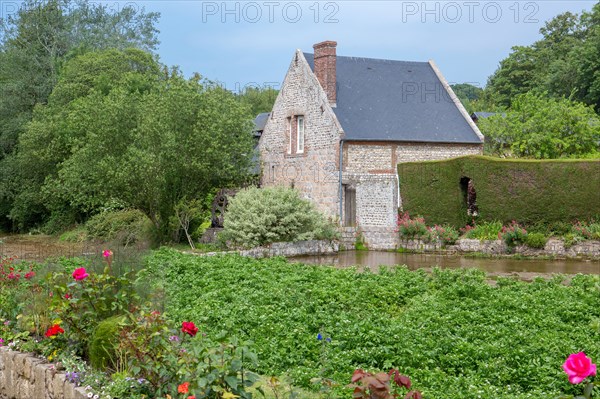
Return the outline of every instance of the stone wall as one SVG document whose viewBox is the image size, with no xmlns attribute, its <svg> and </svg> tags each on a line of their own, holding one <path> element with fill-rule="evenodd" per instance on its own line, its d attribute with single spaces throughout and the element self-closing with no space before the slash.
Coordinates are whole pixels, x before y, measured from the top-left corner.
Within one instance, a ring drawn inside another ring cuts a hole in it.
<svg viewBox="0 0 600 399">
<path fill-rule="evenodd" d="M 339 252 L 339 243 L 335 241 L 321 240 L 308 240 L 310 241 L 286 242 L 273 243 L 267 246 L 262 247 L 258 247 L 248 250 L 239 251 L 239 255 L 257 258 L 262 258 L 280 256 L 287 257 L 291 257 L 307 255 L 318 255 L 333 254 Z"/>
<path fill-rule="evenodd" d="M 88 397 L 83 388 L 77 388 L 71 383 L 66 381 L 65 374 L 57 371 L 52 364 L 45 363 L 44 361 L 29 354 L 12 351 L 5 347 L 0 347 L 0 399 L 83 399 Z"/>
<path fill-rule="evenodd" d="M 356 227 L 340 227 L 339 231 L 340 235 L 339 242 L 340 250 L 351 250 L 355 248 L 356 241 L 358 236 L 358 232 Z"/>
<path fill-rule="evenodd" d="M 395 168 L 398 163 L 449 159 L 469 155 L 483 155 L 483 144 L 443 144 L 421 143 L 401 143 L 396 148 L 396 163 Z"/>
<path fill-rule="evenodd" d="M 306 240 L 308 241 L 286 242 L 279 242 L 264 246 L 253 248 L 246 250 L 211 252 L 199 254 L 195 252 L 183 251 L 183 253 L 202 256 L 213 256 L 225 254 L 237 254 L 244 256 L 255 258 L 261 258 L 281 256 L 286 257 L 290 257 L 308 255 L 324 255 L 338 253 L 340 245 L 339 241 L 321 240 Z"/>
<path fill-rule="evenodd" d="M 324 92 L 301 51 L 297 51 L 294 56 L 260 140 L 259 144 L 262 166 L 261 185 L 266 186 L 280 185 L 297 188 L 305 198 L 312 200 L 320 210 L 330 216 L 335 217 L 339 215 L 339 143 L 342 130 Z M 304 148 L 303 153 L 296 153 L 293 148 L 290 154 L 290 128 L 288 119 L 299 115 L 304 116 L 305 131 Z"/>
<path fill-rule="evenodd" d="M 443 144 L 421 143 L 391 143 L 349 142 L 344 145 L 343 176 L 343 183 L 356 187 L 356 202 L 357 222 L 361 228 L 376 227 L 394 227 L 396 223 L 397 209 L 401 207 L 401 200 L 399 196 L 396 169 L 398 163 L 446 159 L 461 156 L 482 153 L 482 144 Z M 373 242 L 372 245 L 381 245 Z"/>
<path fill-rule="evenodd" d="M 402 240 L 398 239 L 395 248 L 402 248 L 413 251 L 420 252 L 437 252 L 451 254 L 476 252 L 491 255 L 505 255 L 510 252 L 505 242 L 501 240 L 491 240 L 465 239 L 458 240 L 455 245 L 449 245 L 443 248 L 441 243 L 426 243 L 420 240 Z M 587 258 L 600 259 L 600 241 L 592 240 L 582 242 L 566 248 L 562 239 L 553 238 L 548 240 L 544 248 L 537 249 L 528 247 L 524 245 L 517 246 L 509 253 L 527 256 L 553 256 L 563 258 L 577 258 L 582 257 Z M 386 249 L 394 249 L 392 246 Z"/>
</svg>

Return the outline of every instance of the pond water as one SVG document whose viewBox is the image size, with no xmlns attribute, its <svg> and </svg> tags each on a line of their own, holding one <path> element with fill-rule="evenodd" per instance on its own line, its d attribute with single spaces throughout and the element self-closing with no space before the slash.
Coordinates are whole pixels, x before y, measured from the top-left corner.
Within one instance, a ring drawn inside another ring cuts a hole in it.
<svg viewBox="0 0 600 399">
<path fill-rule="evenodd" d="M 337 254 L 324 256 L 302 256 L 289 259 L 290 261 L 311 264 L 328 265 L 341 268 L 357 266 L 361 269 L 368 268 L 375 272 L 379 269 L 379 266 L 406 265 L 412 270 L 424 268 L 429 269 L 435 266 L 443 268 L 477 268 L 483 270 L 492 275 L 517 275 L 525 278 L 545 274 L 559 273 L 564 274 L 600 274 L 600 260 L 551 260 L 529 259 L 499 258 L 480 258 L 431 254 L 423 254 L 401 253 L 381 251 L 342 251 Z"/>
</svg>

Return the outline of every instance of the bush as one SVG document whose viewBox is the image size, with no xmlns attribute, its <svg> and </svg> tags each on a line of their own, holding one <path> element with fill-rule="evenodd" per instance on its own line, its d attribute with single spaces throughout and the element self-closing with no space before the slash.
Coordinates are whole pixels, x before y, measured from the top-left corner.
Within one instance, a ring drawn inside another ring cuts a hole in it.
<svg viewBox="0 0 600 399">
<path fill-rule="evenodd" d="M 87 229 L 82 226 L 74 228 L 76 229 L 69 230 L 65 232 L 60 235 L 59 240 L 64 242 L 77 243 L 85 242 L 87 239 Z"/>
<path fill-rule="evenodd" d="M 89 238 L 98 239 L 105 241 L 117 241 L 122 245 L 126 246 L 133 243 L 143 241 L 148 239 L 152 224 L 148 218 L 140 211 L 135 209 L 127 209 L 123 210 L 105 211 L 94 216 L 88 220 L 85 226 L 87 230 Z"/>
<path fill-rule="evenodd" d="M 426 225 L 423 217 L 418 216 L 412 219 L 407 211 L 399 215 L 397 223 L 397 231 L 401 237 L 410 238 L 414 238 L 419 239 L 424 238 L 429 239 L 429 232 Z"/>
<path fill-rule="evenodd" d="M 235 246 L 242 247 L 251 247 L 263 245 L 275 242 L 289 242 L 316 239 L 332 239 L 336 237 L 336 230 L 332 223 L 328 222 L 322 214 L 318 212 L 312 203 L 300 197 L 299 192 L 293 189 L 279 187 L 259 188 L 249 188 L 241 191 L 230 201 L 224 222 L 224 230 L 221 234 L 221 239 Z"/>
<path fill-rule="evenodd" d="M 449 225 L 440 226 L 436 225 L 429 229 L 431 239 L 434 240 L 438 239 L 445 245 L 454 244 L 459 237 L 458 231 L 453 227 Z"/>
<path fill-rule="evenodd" d="M 577 235 L 585 239 L 600 239 L 600 223 L 596 222 L 597 223 L 587 223 L 579 221 L 573 225 L 571 230 L 573 234 Z"/>
<path fill-rule="evenodd" d="M 539 233 L 535 232 L 537 233 L 529 233 L 525 238 L 525 244 L 530 247 L 533 248 L 544 248 L 547 242 L 547 238 L 543 233 Z"/>
<path fill-rule="evenodd" d="M 502 229 L 502 223 L 497 221 L 491 222 L 484 222 L 480 224 L 473 226 L 467 226 L 461 229 L 464 235 L 464 238 L 484 240 L 494 240 L 498 238 L 498 235 Z"/>
<path fill-rule="evenodd" d="M 503 226 L 501 230 L 498 234 L 498 238 L 504 241 L 510 247 L 524 243 L 527 236 L 527 231 L 519 225 L 516 221 L 512 221 L 508 226 Z"/>
<path fill-rule="evenodd" d="M 108 367 L 113 370 L 118 370 L 118 360 L 116 352 L 116 348 L 119 344 L 120 331 L 126 320 L 126 316 L 113 316 L 99 323 L 94 332 L 90 342 L 89 355 L 91 365 L 97 369 L 104 370 Z"/>
</svg>

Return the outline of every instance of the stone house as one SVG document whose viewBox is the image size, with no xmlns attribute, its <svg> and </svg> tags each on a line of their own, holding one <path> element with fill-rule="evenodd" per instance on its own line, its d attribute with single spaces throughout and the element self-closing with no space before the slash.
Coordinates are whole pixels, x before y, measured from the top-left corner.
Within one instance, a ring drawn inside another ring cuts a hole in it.
<svg viewBox="0 0 600 399">
<path fill-rule="evenodd" d="M 259 143 L 262 166 L 261 182 L 262 186 L 283 185 L 295 187 L 327 214 L 345 226 L 358 226 L 370 248 L 393 248 L 395 242 L 392 238 L 401 202 L 396 164 L 403 162 L 435 160 L 483 153 L 483 136 L 433 62 L 415 62 L 336 56 L 336 42 L 326 41 L 314 45 L 314 54 L 295 52 L 273 108 L 265 123 Z"/>
</svg>

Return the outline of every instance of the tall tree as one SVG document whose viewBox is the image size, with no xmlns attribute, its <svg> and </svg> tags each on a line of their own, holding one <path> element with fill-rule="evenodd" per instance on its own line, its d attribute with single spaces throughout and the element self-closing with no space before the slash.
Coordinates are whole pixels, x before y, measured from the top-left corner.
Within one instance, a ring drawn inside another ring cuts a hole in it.
<svg viewBox="0 0 600 399">
<path fill-rule="evenodd" d="M 158 18 L 157 13 L 147 13 L 133 5 L 114 12 L 106 6 L 84 0 L 27 0 L 22 3 L 17 14 L 0 21 L 0 116 L 0 227 L 9 228 L 11 223 L 6 218 L 7 212 L 12 206 L 14 190 L 13 178 L 17 171 L 11 158 L 20 136 L 31 119 L 36 104 L 46 104 L 59 76 L 61 68 L 66 60 L 90 50 L 135 47 L 146 50 L 154 50 L 158 43 L 155 25 Z"/>
<path fill-rule="evenodd" d="M 549 98 L 546 93 L 537 94 L 532 92 L 518 96 L 513 100 L 511 108 L 504 114 L 498 114 L 480 121 L 479 126 L 486 137 L 486 143 L 487 151 L 494 155 L 547 159 L 593 155 L 598 155 L 600 139 L 600 119 L 591 106 L 563 98 Z"/>
<path fill-rule="evenodd" d="M 96 212 L 110 200 L 139 209 L 149 217 L 162 239 L 167 239 L 175 226 L 171 225 L 177 204 L 196 198 L 202 198 L 213 188 L 237 184 L 247 176 L 252 154 L 252 116 L 233 94 L 220 88 L 212 88 L 197 79 L 185 80 L 177 70 L 167 72 L 149 55 L 138 50 L 110 51 L 90 53 L 67 62 L 47 106 L 36 107 L 34 118 L 20 140 L 16 159 L 21 168 L 21 189 L 11 211 L 11 217 L 24 227 L 45 221 L 54 214 L 77 213 L 84 215 Z M 23 167 L 31 162 L 41 167 L 32 170 Z"/>
<path fill-rule="evenodd" d="M 504 107 L 509 107 L 516 96 L 532 91 L 540 93 L 546 92 L 553 97 L 567 97 L 594 106 L 600 111 L 600 91 L 595 88 L 596 80 L 600 78 L 600 3 L 596 3 L 591 12 L 585 12 L 580 15 L 567 12 L 559 15 L 547 22 L 540 30 L 542 38 L 529 46 L 514 46 L 508 57 L 501 61 L 499 67 L 489 79 L 486 89 L 486 94 L 493 99 L 495 103 Z"/>
</svg>

